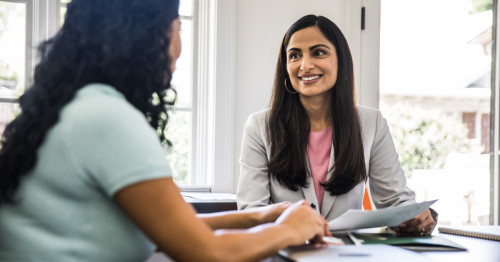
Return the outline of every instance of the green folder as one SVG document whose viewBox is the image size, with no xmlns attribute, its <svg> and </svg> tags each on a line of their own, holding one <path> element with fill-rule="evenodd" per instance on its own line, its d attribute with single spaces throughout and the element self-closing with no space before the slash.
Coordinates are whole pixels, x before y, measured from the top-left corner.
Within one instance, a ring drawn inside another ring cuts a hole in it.
<svg viewBox="0 0 500 262">
<path fill-rule="evenodd" d="M 396 246 L 410 250 L 419 252 L 426 251 L 464 251 L 468 249 L 448 239 L 441 236 L 406 237 L 398 236 L 394 234 L 388 233 L 358 233 L 354 232 L 351 234 L 364 244 L 362 245 L 375 244 L 384 244 Z"/>
</svg>

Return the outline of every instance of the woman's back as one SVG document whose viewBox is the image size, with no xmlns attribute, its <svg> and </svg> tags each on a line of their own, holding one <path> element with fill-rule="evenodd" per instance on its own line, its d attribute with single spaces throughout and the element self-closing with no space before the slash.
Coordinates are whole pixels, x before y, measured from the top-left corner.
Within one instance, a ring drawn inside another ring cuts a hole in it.
<svg viewBox="0 0 500 262">
<path fill-rule="evenodd" d="M 81 89 L 73 100 L 62 110 L 59 122 L 50 129 L 44 142 L 38 150 L 38 161 L 34 168 L 28 175 L 23 177 L 21 185 L 16 193 L 16 204 L 2 204 L 0 215 L 0 261 L 138 261 L 146 259 L 154 249 L 154 246 L 123 212 L 112 198 L 114 193 L 125 186 L 144 180 L 169 176 L 172 172 L 165 158 L 157 136 L 142 114 L 129 104 L 121 94 L 112 87 L 94 84 Z"/>
</svg>

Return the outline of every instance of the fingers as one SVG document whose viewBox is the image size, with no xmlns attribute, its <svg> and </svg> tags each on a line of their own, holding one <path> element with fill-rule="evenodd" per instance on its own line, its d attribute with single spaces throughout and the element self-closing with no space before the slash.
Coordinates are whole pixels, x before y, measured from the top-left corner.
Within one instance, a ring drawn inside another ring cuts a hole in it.
<svg viewBox="0 0 500 262">
<path fill-rule="evenodd" d="M 259 224 L 273 222 L 289 207 L 290 207 L 291 203 L 287 201 L 288 202 L 285 202 L 274 204 L 268 206 L 262 207 L 258 210 L 260 214 L 258 221 Z"/>
<path fill-rule="evenodd" d="M 324 232 L 325 234 L 323 235 L 330 237 L 332 237 L 332 235 L 329 229 L 329 226 L 327 221 L 325 219 L 324 224 Z"/>
<path fill-rule="evenodd" d="M 292 204 L 288 209 L 287 208 L 276 221 L 276 223 L 285 224 L 296 233 L 296 244 L 300 245 L 301 244 L 307 243 L 315 245 L 328 245 L 323 239 L 323 236 L 331 236 L 328 226 L 327 221 L 323 218 L 319 212 L 309 206 L 309 204 L 305 199 Z"/>
<path fill-rule="evenodd" d="M 315 212 L 315 216 L 319 215 L 319 219 L 317 221 L 319 222 L 317 226 L 318 234 L 316 234 L 313 238 L 308 241 L 308 244 L 311 244 L 317 246 L 327 246 L 328 244 L 323 238 L 323 236 L 331 236 L 331 234 L 328 229 L 328 225 L 326 221 L 319 213 Z"/>
<path fill-rule="evenodd" d="M 307 244 L 317 246 L 328 246 L 328 243 L 324 240 L 322 236 L 318 235 L 315 235 L 315 237 L 307 242 Z"/>
<path fill-rule="evenodd" d="M 308 239 L 310 243 L 322 243 L 322 238 L 325 233 L 325 224 L 326 222 L 322 216 L 308 205 L 307 201 L 300 201 L 293 204 L 287 209 L 283 212 L 281 216 L 276 220 L 276 223 L 287 225 L 295 234 L 297 242 L 296 244 L 304 244 Z"/>
<path fill-rule="evenodd" d="M 427 210 L 417 216 L 416 217 L 402 223 L 396 227 L 392 228 L 398 235 L 405 236 L 420 236 L 429 235 L 432 231 L 434 229 L 435 223 L 434 219 L 433 219 L 429 210 Z"/>
</svg>

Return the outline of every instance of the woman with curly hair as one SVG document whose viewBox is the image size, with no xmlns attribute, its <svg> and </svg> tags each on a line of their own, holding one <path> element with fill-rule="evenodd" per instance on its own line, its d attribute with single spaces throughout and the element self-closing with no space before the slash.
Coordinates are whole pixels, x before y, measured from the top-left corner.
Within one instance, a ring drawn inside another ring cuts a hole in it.
<svg viewBox="0 0 500 262">
<path fill-rule="evenodd" d="M 277 205 L 249 212 L 233 212 L 197 217 L 192 207 L 184 202 L 172 178 L 172 171 L 167 161 L 160 141 L 166 140 L 164 131 L 168 120 L 166 107 L 175 103 L 167 99 L 167 91 L 171 90 L 170 81 L 180 50 L 178 0 L 73 0 L 68 6 L 65 23 L 57 35 L 40 46 L 41 60 L 36 68 L 33 86 L 20 98 L 21 113 L 7 127 L 1 139 L 0 162 L 0 261 L 143 261 L 157 248 L 176 260 L 182 261 L 219 260 L 256 260 L 266 257 L 287 246 L 302 244 L 309 240 L 322 244 L 321 236 L 328 234 L 325 220 L 304 201 Z"/>
<path fill-rule="evenodd" d="M 414 193 L 408 188 L 386 121 L 378 110 L 356 105 L 354 87 L 353 62 L 347 41 L 341 31 L 331 20 L 322 16 L 306 15 L 290 26 L 282 41 L 277 64 L 270 108 L 251 115 L 245 124 L 240 161 L 241 166 L 237 200 L 239 209 L 248 209 L 286 201 L 309 200 L 328 221 L 351 209 L 361 209 L 365 185 L 368 180 L 374 205 L 381 208 L 415 202 Z M 431 233 L 436 223 L 437 214 L 432 210 L 428 210 L 394 229 L 401 235 L 425 235 Z"/>
</svg>

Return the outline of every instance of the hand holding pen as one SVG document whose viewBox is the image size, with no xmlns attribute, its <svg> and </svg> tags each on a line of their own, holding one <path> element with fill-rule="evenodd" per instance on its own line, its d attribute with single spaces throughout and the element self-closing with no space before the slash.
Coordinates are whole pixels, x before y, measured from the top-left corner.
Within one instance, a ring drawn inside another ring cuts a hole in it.
<svg viewBox="0 0 500 262">
<path fill-rule="evenodd" d="M 327 229 L 327 224 L 324 218 L 317 212 L 311 208 L 309 203 L 304 199 L 293 204 L 282 213 L 280 217 L 276 221 L 276 223 L 287 227 L 290 229 L 290 238 L 293 239 L 294 245 L 302 245 L 307 242 L 311 244 L 326 245 L 322 238 L 325 235 L 330 235 L 330 233 Z"/>
<path fill-rule="evenodd" d="M 330 231 L 329 232 L 329 227 L 327 222 L 325 219 L 324 224 L 324 236 L 322 237 L 318 235 L 314 235 L 316 236 L 310 240 L 309 240 L 307 244 L 319 244 L 323 246 L 329 244 L 325 241 L 324 237 L 332 237 L 332 235 Z M 316 210 L 316 205 L 313 203 L 310 204 L 310 205 L 313 210 Z"/>
</svg>

